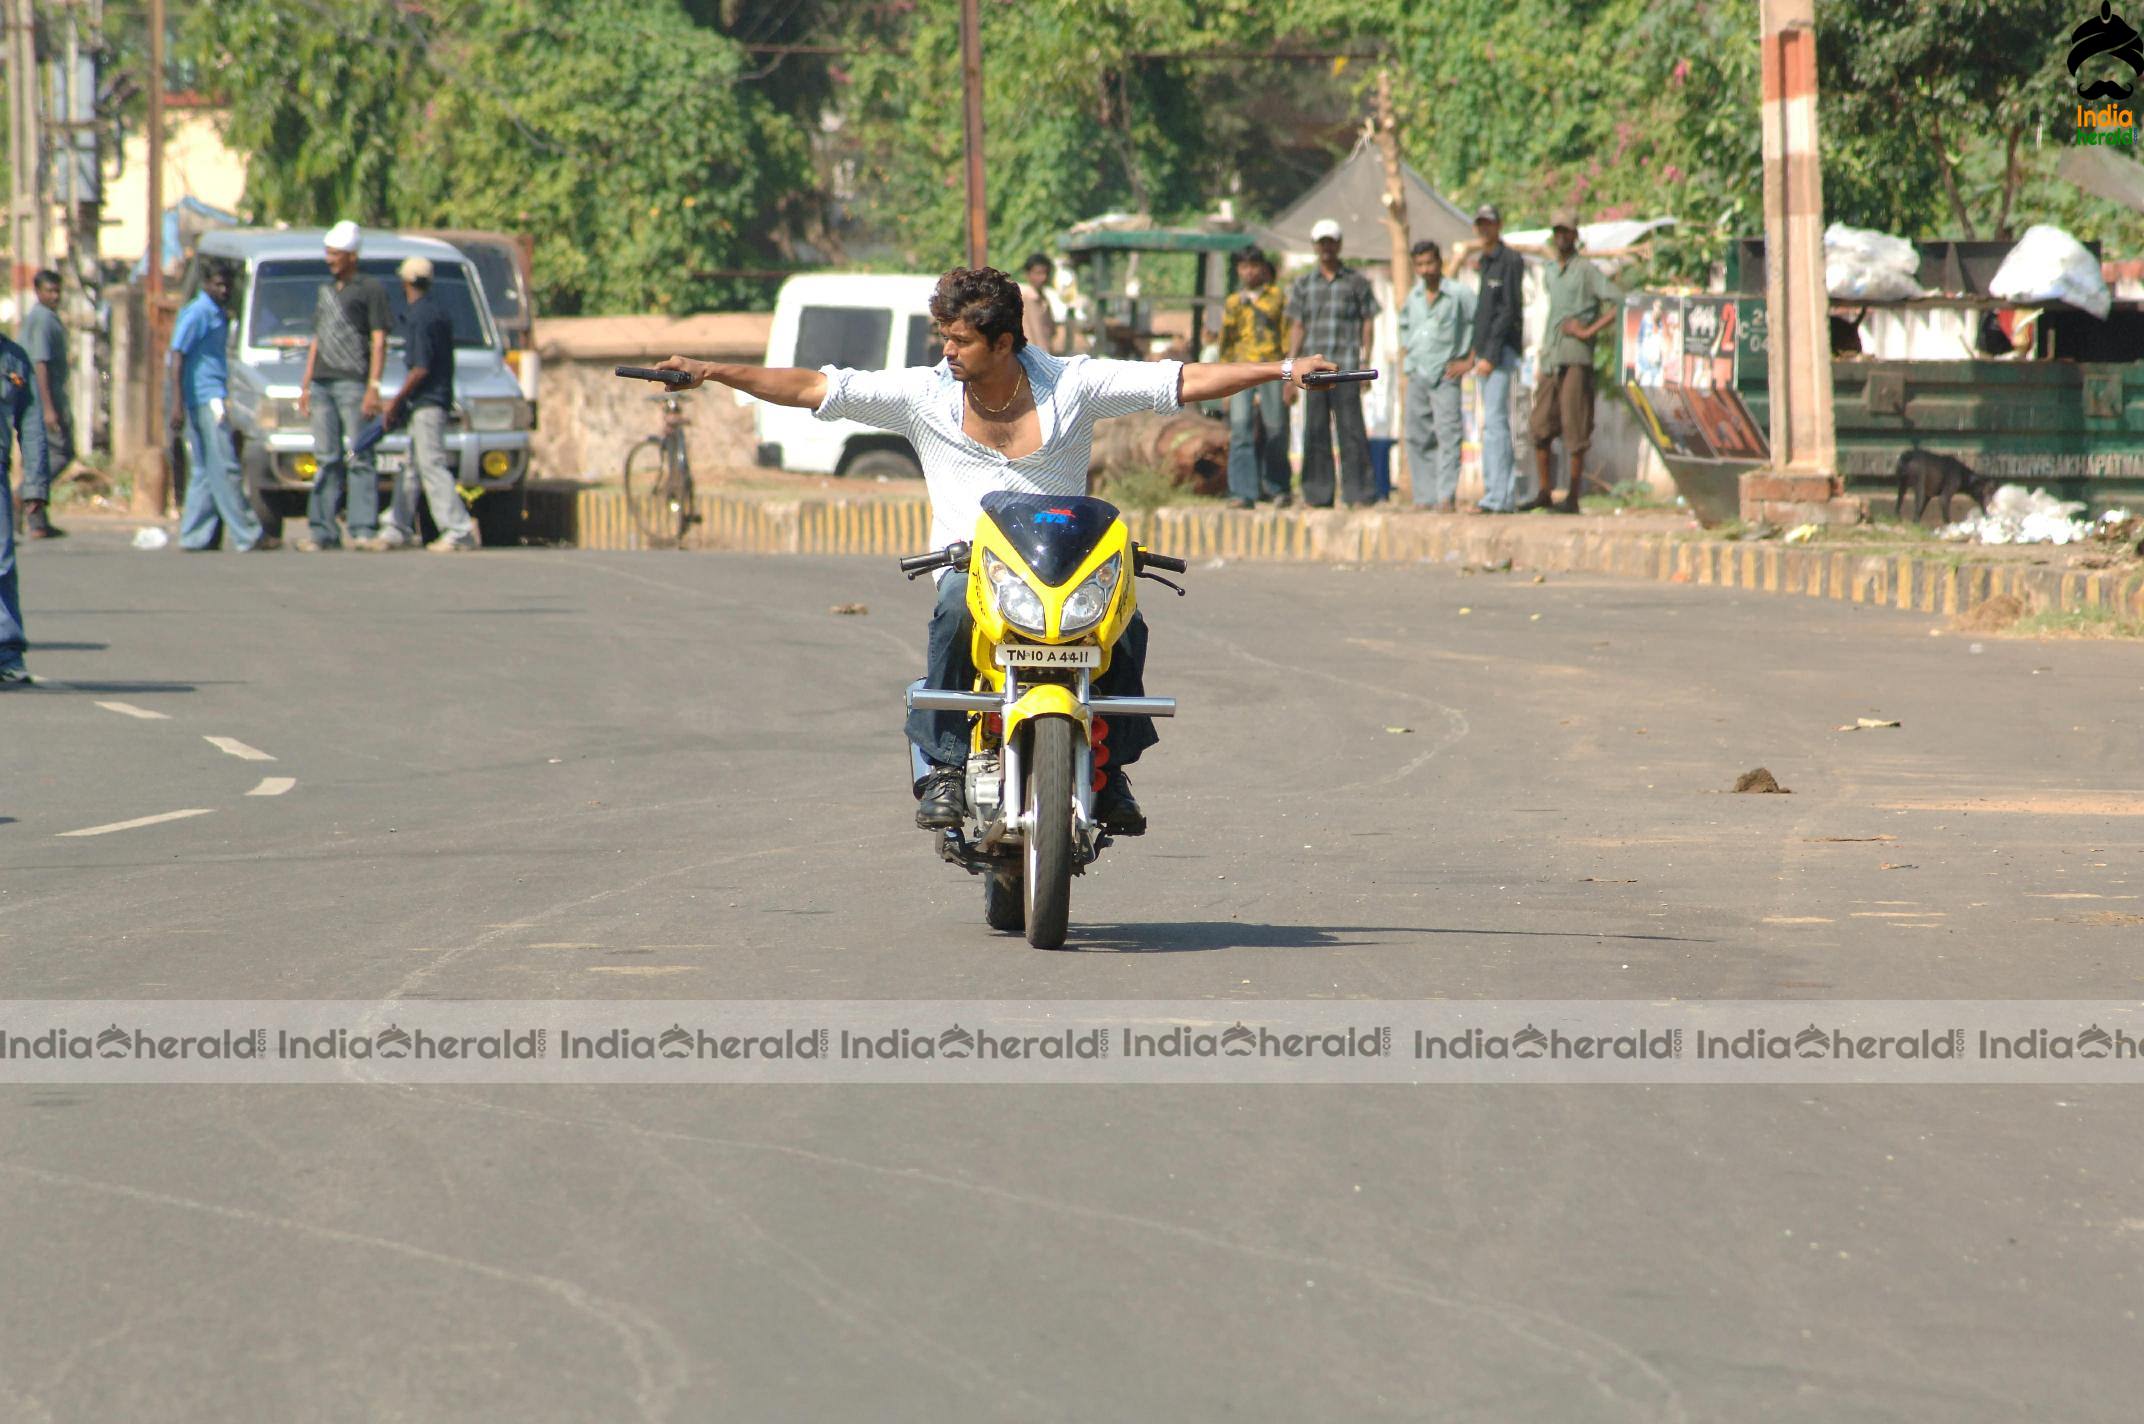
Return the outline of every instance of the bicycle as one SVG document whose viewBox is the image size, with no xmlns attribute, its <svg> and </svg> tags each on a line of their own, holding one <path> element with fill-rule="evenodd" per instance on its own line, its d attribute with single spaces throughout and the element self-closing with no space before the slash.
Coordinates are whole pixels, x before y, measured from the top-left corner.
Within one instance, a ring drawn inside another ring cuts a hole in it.
<svg viewBox="0 0 2144 1424">
<path fill-rule="evenodd" d="M 624 466 L 624 496 L 634 523 L 648 547 L 682 548 L 690 527 L 699 521 L 685 438 L 685 415 L 681 391 L 648 398 L 663 405 L 662 434 L 648 436 L 629 449 Z"/>
</svg>

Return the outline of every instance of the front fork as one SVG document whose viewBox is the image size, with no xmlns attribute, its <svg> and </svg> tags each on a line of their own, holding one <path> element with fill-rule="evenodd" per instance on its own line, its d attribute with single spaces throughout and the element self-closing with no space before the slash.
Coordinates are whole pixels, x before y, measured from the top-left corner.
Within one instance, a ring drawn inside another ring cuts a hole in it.
<svg viewBox="0 0 2144 1424">
<path fill-rule="evenodd" d="M 1002 784 L 999 821 L 985 830 L 984 845 L 991 845 L 1007 837 L 1024 834 L 1031 824 L 1025 805 L 1024 765 L 1018 737 L 1001 746 Z M 1074 783 L 1077 823 L 1082 832 L 1093 833 L 1094 761 L 1091 737 L 1082 737 L 1075 751 Z M 1006 668 L 1004 690 L 993 709 L 1001 715 L 1017 703 L 1020 693 L 1016 669 Z M 919 782 L 936 768 L 911 741 L 911 780 Z M 1092 707 L 1091 673 L 1081 668 L 1076 685 L 1077 699 L 1084 705 Z M 916 679 L 909 686 L 909 706 L 917 706 L 919 694 L 929 695 L 923 679 Z"/>
</svg>

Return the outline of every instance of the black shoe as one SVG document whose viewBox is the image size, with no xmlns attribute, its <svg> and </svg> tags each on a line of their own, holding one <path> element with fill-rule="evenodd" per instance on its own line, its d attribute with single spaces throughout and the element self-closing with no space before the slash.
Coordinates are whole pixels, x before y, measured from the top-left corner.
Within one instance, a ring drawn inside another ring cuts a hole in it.
<svg viewBox="0 0 2144 1424">
<path fill-rule="evenodd" d="M 65 532 L 51 525 L 47 511 L 47 502 L 42 500 L 24 500 L 23 535 L 25 539 L 37 540 L 61 537 Z"/>
<path fill-rule="evenodd" d="M 1538 510 L 1549 510 L 1555 505 L 1553 490 L 1543 489 L 1533 498 L 1517 506 L 1517 511 L 1522 513 Z"/>
<path fill-rule="evenodd" d="M 1273 497 L 1272 503 L 1276 509 L 1286 509 L 1292 507 L 1295 502 L 1292 494 L 1284 492 Z"/>
<path fill-rule="evenodd" d="M 1143 835 L 1147 828 L 1146 819 L 1130 788 L 1126 774 L 1122 770 L 1111 769 L 1107 774 L 1103 787 L 1096 793 L 1093 804 L 1094 817 L 1103 829 L 1117 835 L 1128 836 Z"/>
<path fill-rule="evenodd" d="M 931 829 L 958 828 L 965 818 L 965 772 L 962 768 L 938 767 L 914 785 L 918 803 L 916 822 L 919 828 Z"/>
</svg>

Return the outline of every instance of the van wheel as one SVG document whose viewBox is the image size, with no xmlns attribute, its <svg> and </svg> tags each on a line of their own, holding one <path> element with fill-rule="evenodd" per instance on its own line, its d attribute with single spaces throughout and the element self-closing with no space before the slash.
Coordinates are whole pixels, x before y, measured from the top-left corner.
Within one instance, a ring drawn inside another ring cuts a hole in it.
<svg viewBox="0 0 2144 1424">
<path fill-rule="evenodd" d="M 912 455 L 902 451 L 879 448 L 864 451 L 845 463 L 839 472 L 844 478 L 871 479 L 881 476 L 896 480 L 919 479 L 923 476 L 920 466 Z"/>
</svg>

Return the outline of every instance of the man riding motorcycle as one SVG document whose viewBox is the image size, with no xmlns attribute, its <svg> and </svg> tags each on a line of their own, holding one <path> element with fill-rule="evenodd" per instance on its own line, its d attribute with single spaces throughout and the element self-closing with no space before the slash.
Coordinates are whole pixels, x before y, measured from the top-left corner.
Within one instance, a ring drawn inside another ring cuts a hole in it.
<svg viewBox="0 0 2144 1424">
<path fill-rule="evenodd" d="M 1322 356 L 1244 363 L 1140 362 L 1077 355 L 1060 359 L 1029 346 L 1023 333 L 1021 288 L 1000 270 L 963 268 L 942 276 L 929 306 L 943 343 L 943 360 L 936 367 L 887 370 L 767 368 L 670 357 L 657 367 L 688 376 L 687 389 L 710 379 L 775 404 L 813 409 L 818 419 L 855 421 L 904 436 L 918 453 L 932 507 L 931 545 L 939 550 L 970 537 L 985 494 L 995 491 L 1061 496 L 1087 493 L 1094 421 L 1145 410 L 1171 415 L 1187 404 L 1218 400 L 1273 379 L 1300 385 L 1304 376 L 1336 369 Z M 918 826 L 936 830 L 961 825 L 969 734 L 966 713 L 911 711 L 907 735 L 932 769 L 915 783 Z M 975 679 L 963 579 L 941 575 L 927 642 L 926 687 L 965 691 Z M 1146 823 L 1122 769 L 1157 740 L 1150 717 L 1124 717 L 1112 723 L 1108 777 L 1093 801 L 1096 822 L 1122 834 L 1139 834 Z M 1147 626 L 1136 614 L 1093 690 L 1107 696 L 1142 696 Z"/>
</svg>

